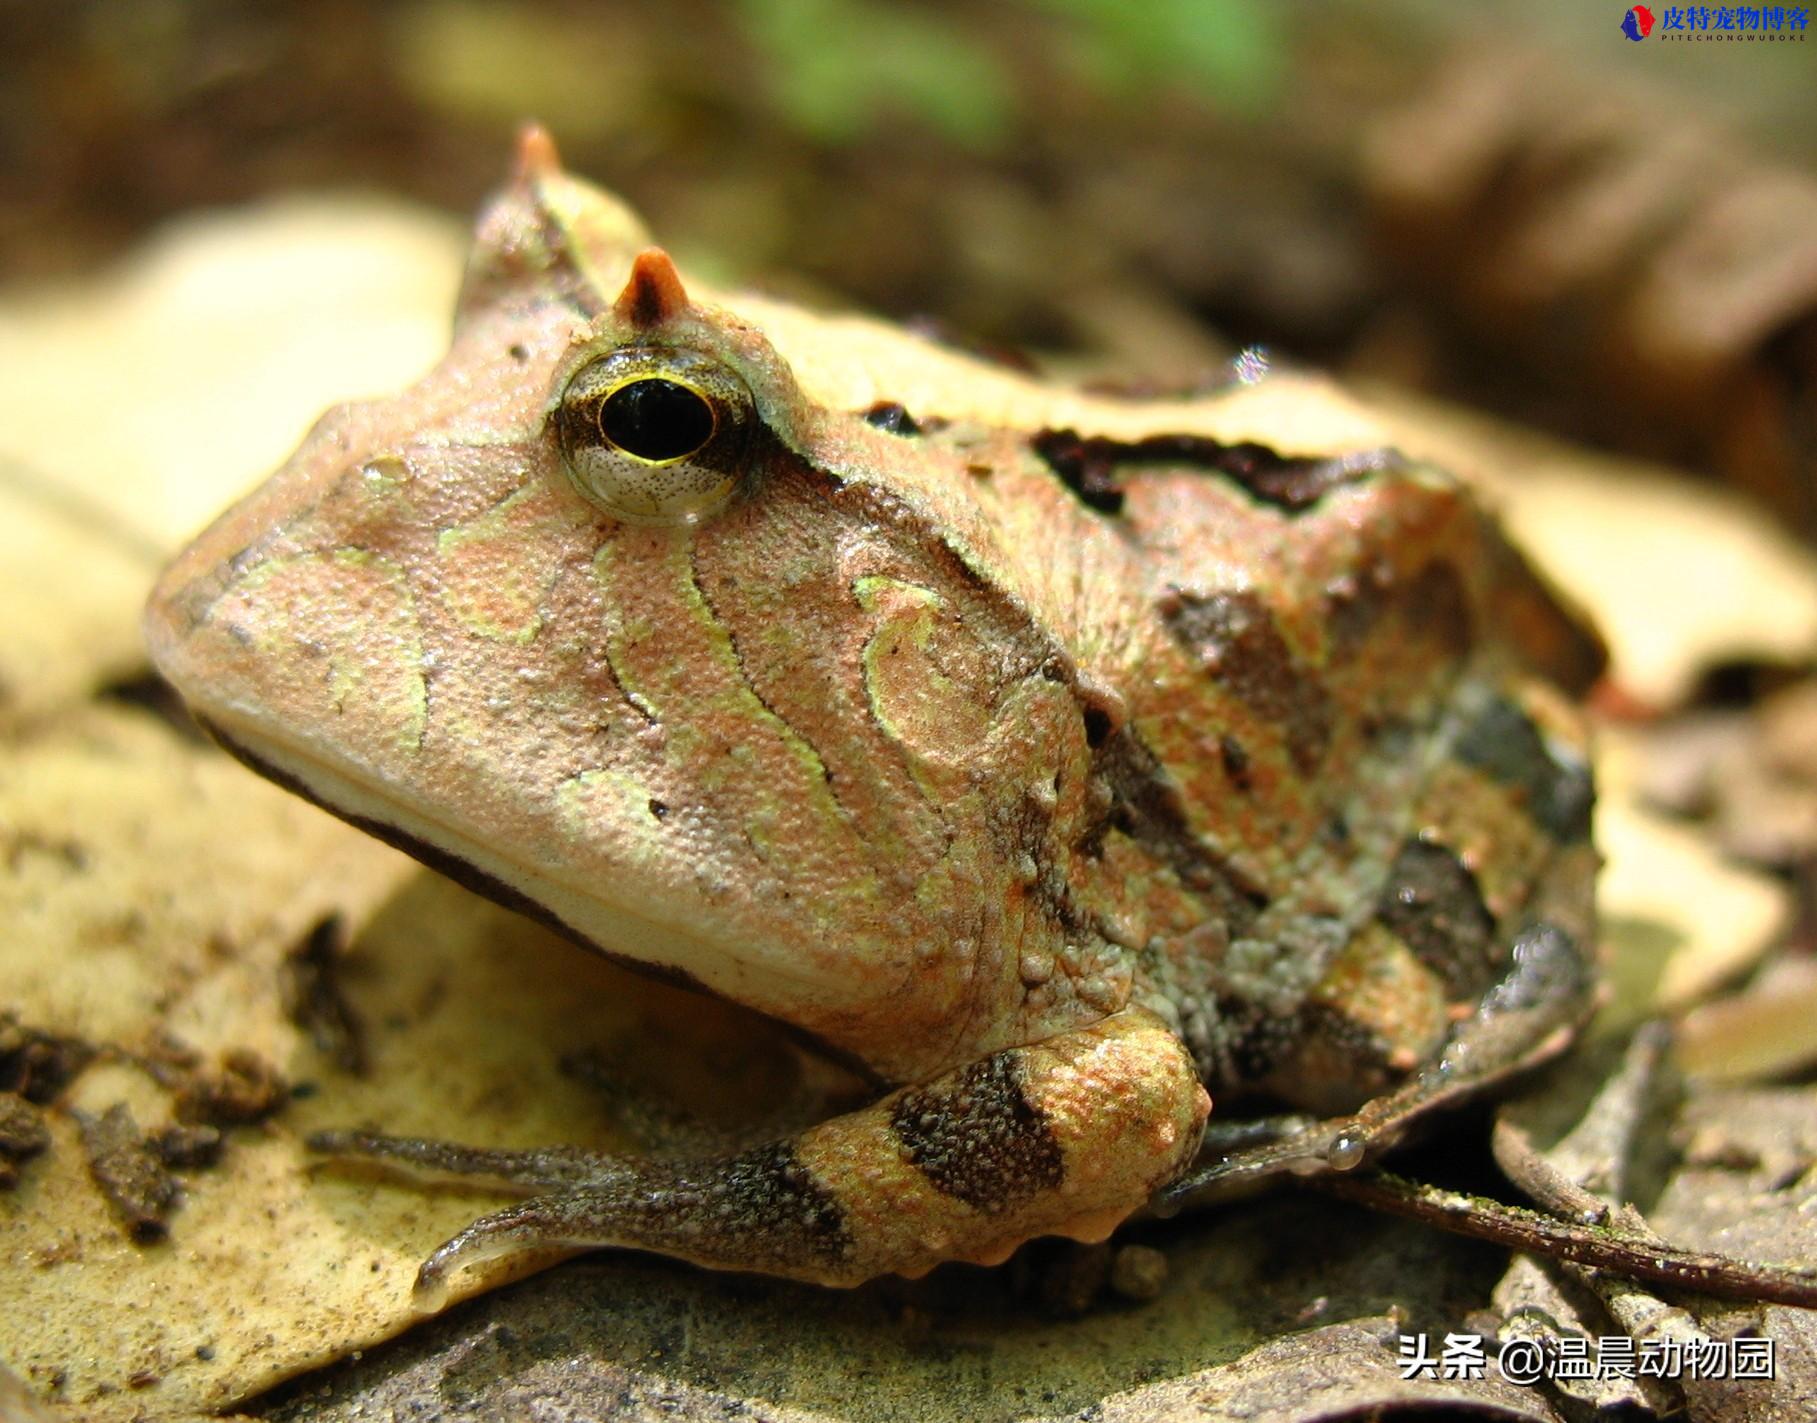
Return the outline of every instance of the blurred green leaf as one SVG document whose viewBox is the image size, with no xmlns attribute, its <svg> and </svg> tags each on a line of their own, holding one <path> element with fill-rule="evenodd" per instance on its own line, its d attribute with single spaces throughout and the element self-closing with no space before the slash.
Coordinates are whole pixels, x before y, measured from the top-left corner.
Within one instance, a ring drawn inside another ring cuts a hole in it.
<svg viewBox="0 0 1817 1423">
<path fill-rule="evenodd" d="M 1031 4 L 1074 21 L 1082 30 L 1072 57 L 1086 76 L 1100 87 L 1132 95 L 1153 87 L 1157 82 L 1179 84 L 1215 105 L 1252 112 L 1266 107 L 1279 92 L 1284 64 L 1284 42 L 1276 12 L 1255 0 L 1027 0 Z"/>
<path fill-rule="evenodd" d="M 734 0 L 749 39 L 762 52 L 775 101 L 788 120 L 810 136 L 832 144 L 852 142 L 896 110 L 922 120 L 953 141 L 970 148 L 987 148 L 1006 135 L 1014 112 L 1008 79 L 995 56 L 958 26 L 934 14 L 862 0 Z"/>
</svg>

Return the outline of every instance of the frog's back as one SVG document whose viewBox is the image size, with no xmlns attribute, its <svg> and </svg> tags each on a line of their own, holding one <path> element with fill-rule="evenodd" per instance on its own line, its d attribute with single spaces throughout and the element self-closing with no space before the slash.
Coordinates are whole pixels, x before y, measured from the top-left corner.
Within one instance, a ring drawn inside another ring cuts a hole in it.
<svg viewBox="0 0 1817 1423">
<path fill-rule="evenodd" d="M 1337 1111 L 1387 1089 L 1439 1049 L 1451 1027 L 1503 978 L 1521 929 L 1540 921 L 1586 945 L 1591 932 L 1590 780 L 1582 721 L 1570 701 L 1601 669 L 1601 644 L 1531 570 L 1470 492 L 1451 476 L 1379 446 L 1303 453 L 1257 438 L 1239 391 L 1206 421 L 1243 437 L 1166 428 L 1166 407 L 1140 407 L 1149 432 L 1123 438 L 1069 430 L 1037 432 L 1029 444 L 1040 464 L 1073 498 L 1072 520 L 1096 525 L 1053 541 L 1096 567 L 1055 559 L 1042 586 L 1070 580 L 1080 603 L 1073 626 L 1084 685 L 1107 688 L 1096 763 L 1105 818 L 1082 837 L 1071 865 L 1076 901 L 1132 959 L 1135 996 L 1178 1023 L 1214 1088 L 1261 1086 L 1303 1105 Z"/>
</svg>

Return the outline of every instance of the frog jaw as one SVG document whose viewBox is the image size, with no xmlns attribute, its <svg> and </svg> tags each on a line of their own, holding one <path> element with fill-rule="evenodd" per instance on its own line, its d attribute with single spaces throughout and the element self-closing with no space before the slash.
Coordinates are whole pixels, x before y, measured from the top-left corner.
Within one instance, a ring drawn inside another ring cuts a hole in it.
<svg viewBox="0 0 1817 1423">
<path fill-rule="evenodd" d="M 740 986 L 719 972 L 710 986 L 697 971 L 703 963 L 734 963 L 719 945 L 630 905 L 609 905 L 548 880 L 532 881 L 511 861 L 460 829 L 410 811 L 335 769 L 323 758 L 313 757 L 253 730 L 257 721 L 224 710 L 196 712 L 199 723 L 221 747 L 258 774 L 481 895 L 537 921 L 592 950 L 647 975 L 742 1002 Z"/>
</svg>

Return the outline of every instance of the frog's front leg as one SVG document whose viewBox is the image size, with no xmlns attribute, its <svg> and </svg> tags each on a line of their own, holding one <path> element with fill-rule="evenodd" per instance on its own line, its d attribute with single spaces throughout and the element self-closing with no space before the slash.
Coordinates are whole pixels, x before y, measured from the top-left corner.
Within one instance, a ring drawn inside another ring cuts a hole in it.
<svg viewBox="0 0 1817 1423">
<path fill-rule="evenodd" d="M 337 1132 L 316 1137 L 311 1144 L 335 1154 L 384 1157 L 446 1174 L 490 1178 L 540 1192 L 471 1225 L 436 1250 L 418 1273 L 417 1297 L 428 1308 L 441 1302 L 456 1271 L 488 1259 L 540 1248 L 636 1247 L 720 1268 L 756 1270 L 833 1285 L 851 1285 L 890 1271 L 914 1276 L 948 1259 L 994 1264 L 1031 1237 L 1053 1234 L 1100 1240 L 1194 1157 L 1210 1106 L 1189 1054 L 1177 1037 L 1147 1012 L 1131 1008 L 1090 1026 L 997 1053 L 781 1140 L 721 1158 L 692 1162 L 638 1160 L 572 1151 L 490 1152 L 416 1140 Z"/>
<path fill-rule="evenodd" d="M 1514 934 L 1503 976 L 1486 992 L 1472 1014 L 1458 1024 L 1435 1057 L 1392 1090 L 1369 1101 L 1353 1113 L 1322 1120 L 1299 1114 L 1239 1123 L 1207 1134 L 1203 1157 L 1158 1196 L 1154 1208 L 1163 1215 L 1246 1193 L 1274 1176 L 1354 1169 L 1392 1146 L 1416 1119 L 1474 1096 L 1551 1057 L 1569 1043 L 1595 1007 L 1595 974 L 1580 942 L 1591 923 L 1590 888 L 1598 858 L 1586 842 L 1562 850 L 1548 868 L 1528 921 Z"/>
</svg>

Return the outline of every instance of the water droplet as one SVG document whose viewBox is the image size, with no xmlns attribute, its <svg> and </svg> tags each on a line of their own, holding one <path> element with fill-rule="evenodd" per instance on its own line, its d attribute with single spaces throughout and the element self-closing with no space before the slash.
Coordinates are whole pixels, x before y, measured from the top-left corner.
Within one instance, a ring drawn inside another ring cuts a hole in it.
<svg viewBox="0 0 1817 1423">
<path fill-rule="evenodd" d="M 1234 376 L 1241 384 L 1250 385 L 1258 383 L 1268 374 L 1271 362 L 1267 348 L 1253 344 L 1242 351 L 1232 360 L 1231 365 Z"/>
<path fill-rule="evenodd" d="M 1326 1149 L 1326 1162 L 1333 1170 L 1346 1171 L 1354 1169 L 1363 1162 L 1367 1146 L 1367 1139 L 1361 1135 L 1346 1131 L 1335 1136 Z"/>
<path fill-rule="evenodd" d="M 394 455 L 382 455 L 365 462 L 360 468 L 360 472 L 368 488 L 375 493 L 385 493 L 400 486 L 408 476 L 408 467 L 402 458 Z"/>
</svg>

